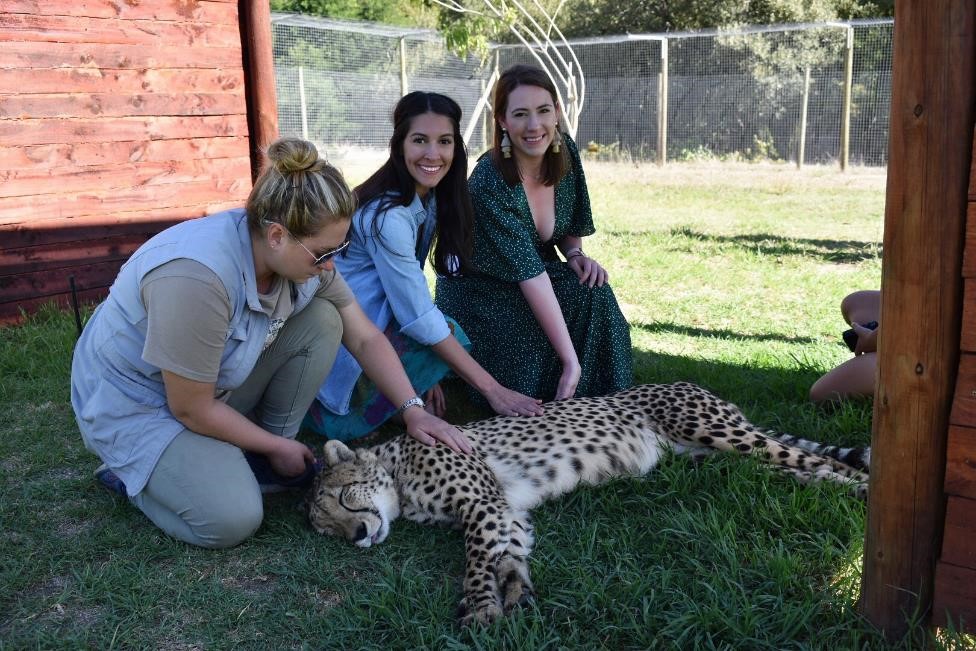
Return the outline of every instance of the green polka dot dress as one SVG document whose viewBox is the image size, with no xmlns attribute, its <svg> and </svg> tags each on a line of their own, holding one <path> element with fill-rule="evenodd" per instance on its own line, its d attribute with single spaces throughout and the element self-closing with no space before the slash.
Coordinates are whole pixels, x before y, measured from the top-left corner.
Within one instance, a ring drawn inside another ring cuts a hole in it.
<svg viewBox="0 0 976 651">
<path fill-rule="evenodd" d="M 632 385 L 632 358 L 629 328 L 609 285 L 591 288 L 580 284 L 574 271 L 558 257 L 554 244 L 567 235 L 587 236 L 594 232 L 591 209 L 578 150 L 570 138 L 566 137 L 572 167 L 555 188 L 556 217 L 553 237 L 544 243 L 537 233 L 522 185 L 508 186 L 488 155 L 479 160 L 469 180 L 476 220 L 473 265 L 477 271 L 463 277 L 437 278 L 436 302 L 441 311 L 455 319 L 472 340 L 472 355 L 501 385 L 547 401 L 553 399 L 562 369 L 553 347 L 538 324 L 517 283 L 548 273 L 582 369 L 576 396 L 604 395 Z"/>
</svg>

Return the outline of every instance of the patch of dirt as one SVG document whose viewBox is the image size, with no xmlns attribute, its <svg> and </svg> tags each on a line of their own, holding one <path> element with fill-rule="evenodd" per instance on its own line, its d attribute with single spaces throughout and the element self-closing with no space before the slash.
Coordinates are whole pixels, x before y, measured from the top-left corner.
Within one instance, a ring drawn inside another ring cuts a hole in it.
<svg viewBox="0 0 976 651">
<path fill-rule="evenodd" d="M 267 595 L 273 593 L 277 586 L 277 578 L 265 575 L 258 575 L 254 576 L 228 576 L 220 579 L 220 583 L 223 587 L 239 591 L 245 595 L 251 597 L 255 597 Z"/>
</svg>

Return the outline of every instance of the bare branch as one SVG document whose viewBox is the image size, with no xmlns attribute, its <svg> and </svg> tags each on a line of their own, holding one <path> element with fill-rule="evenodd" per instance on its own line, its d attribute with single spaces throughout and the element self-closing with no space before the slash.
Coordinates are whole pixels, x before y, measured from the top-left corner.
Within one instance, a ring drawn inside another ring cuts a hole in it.
<svg viewBox="0 0 976 651">
<path fill-rule="evenodd" d="M 552 14 L 547 11 L 538 0 L 532 0 L 532 4 L 542 18 L 542 25 L 520 0 L 482 0 L 488 12 L 481 12 L 465 6 L 458 0 L 433 0 L 436 4 L 456 12 L 492 17 L 505 25 L 508 29 L 527 49 L 530 54 L 549 77 L 556 89 L 556 100 L 562 108 L 565 123 L 570 135 L 575 137 L 584 100 L 585 82 L 578 59 L 555 21 L 555 16 L 565 4 L 565 0 L 560 0 Z M 560 43 L 558 47 L 552 42 L 553 33 Z M 569 53 L 569 59 L 563 56 L 563 48 Z M 567 90 L 564 98 L 562 88 Z"/>
</svg>

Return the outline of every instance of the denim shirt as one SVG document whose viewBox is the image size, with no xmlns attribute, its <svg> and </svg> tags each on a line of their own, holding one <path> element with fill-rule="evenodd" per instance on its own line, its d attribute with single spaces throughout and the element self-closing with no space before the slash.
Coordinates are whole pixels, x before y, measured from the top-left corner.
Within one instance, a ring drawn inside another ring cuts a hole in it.
<svg viewBox="0 0 976 651">
<path fill-rule="evenodd" d="M 335 258 L 337 268 L 345 279 L 368 318 L 383 332 L 393 320 L 399 325 L 401 333 L 423 345 L 429 346 L 440 342 L 450 336 L 450 330 L 442 312 L 434 305 L 423 269 L 436 226 L 436 202 L 432 194 L 426 207 L 417 194 L 408 206 L 393 206 L 378 216 L 376 210 L 382 198 L 377 198 L 357 210 L 352 219 L 351 243 L 345 255 Z M 341 415 L 348 414 L 351 394 L 363 370 L 345 347 L 341 347 L 331 372 L 318 393 L 318 400 L 332 412 Z M 378 219 L 380 229 L 379 238 L 373 231 Z"/>
<path fill-rule="evenodd" d="M 263 311 L 258 296 L 250 234 L 244 210 L 238 209 L 180 223 L 163 231 L 144 243 L 122 267 L 106 299 L 96 310 L 83 330 L 74 352 L 71 376 L 71 401 L 86 448 L 96 453 L 125 483 L 130 496 L 141 492 L 164 450 L 185 427 L 169 411 L 161 370 L 142 358 L 147 329 L 147 312 L 140 295 L 143 276 L 161 265 L 179 258 L 195 260 L 211 269 L 223 282 L 232 308 L 216 383 L 216 391 L 231 390 L 241 385 L 253 369 L 262 350 L 270 320 Z M 319 286 L 318 275 L 306 282 L 293 287 L 293 315 L 308 305 Z M 193 305 L 187 306 L 185 318 L 193 318 Z"/>
</svg>

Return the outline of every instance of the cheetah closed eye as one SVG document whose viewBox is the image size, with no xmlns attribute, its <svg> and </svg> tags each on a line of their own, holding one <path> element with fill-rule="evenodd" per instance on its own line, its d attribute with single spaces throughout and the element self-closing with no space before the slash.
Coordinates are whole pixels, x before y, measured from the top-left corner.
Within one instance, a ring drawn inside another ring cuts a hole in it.
<svg viewBox="0 0 976 651">
<path fill-rule="evenodd" d="M 665 450 L 698 455 L 720 450 L 752 455 L 803 482 L 828 481 L 846 484 L 859 498 L 866 496 L 869 450 L 826 446 L 794 437 L 762 431 L 748 421 L 738 408 L 692 383 L 641 385 L 608 396 L 572 399 L 546 404 L 544 415 L 533 417 L 495 417 L 463 427 L 475 450 L 472 455 L 460 455 L 443 446 L 428 447 L 405 435 L 370 448 L 351 450 L 337 440 L 325 443 L 325 466 L 305 499 L 310 524 L 320 533 L 341 536 L 364 548 L 385 541 L 392 521 L 401 515 L 418 522 L 452 524 L 465 530 L 466 564 L 461 609 L 463 622 L 489 622 L 533 597 L 527 559 L 534 541 L 528 511 L 548 499 L 563 495 L 581 484 L 599 484 L 613 477 L 643 475 L 655 467 Z"/>
</svg>

